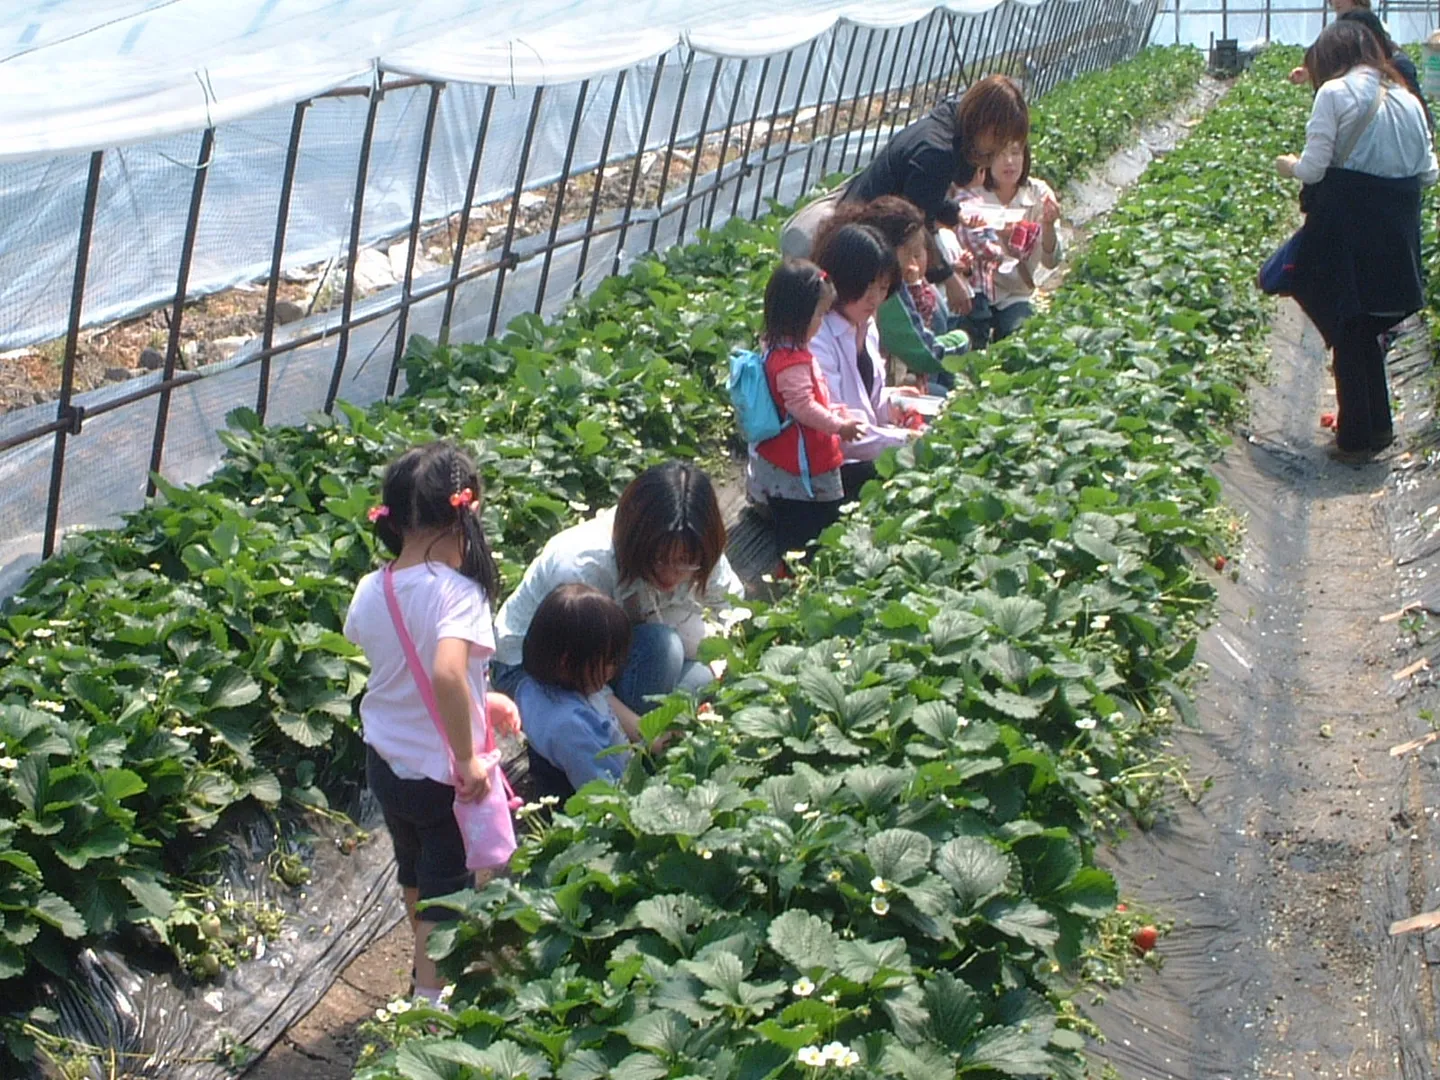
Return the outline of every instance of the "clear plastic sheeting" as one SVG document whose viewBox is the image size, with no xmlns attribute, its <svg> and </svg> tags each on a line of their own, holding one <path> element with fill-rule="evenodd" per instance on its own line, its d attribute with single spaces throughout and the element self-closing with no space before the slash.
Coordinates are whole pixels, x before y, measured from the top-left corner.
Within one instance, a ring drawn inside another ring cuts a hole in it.
<svg viewBox="0 0 1440 1080">
<path fill-rule="evenodd" d="M 637 0 L 619 5 L 602 0 L 422 0 L 398 5 L 391 0 L 237 0 L 143 0 L 98 4 L 69 0 L 7 4 L 0 25 L 6 55 L 0 66 L 0 96 L 8 103 L 0 122 L 0 160 L 100 149 L 211 127 L 328 91 L 378 68 L 431 79 L 505 85 L 560 84 L 624 69 L 685 42 L 703 51 L 756 56 L 783 52 L 824 33 L 840 21 L 890 29 L 915 22 L 937 9 L 973 16 L 997 6 L 998 0 L 856 2 L 852 0 L 794 0 L 780 15 L 768 0 Z"/>
</svg>

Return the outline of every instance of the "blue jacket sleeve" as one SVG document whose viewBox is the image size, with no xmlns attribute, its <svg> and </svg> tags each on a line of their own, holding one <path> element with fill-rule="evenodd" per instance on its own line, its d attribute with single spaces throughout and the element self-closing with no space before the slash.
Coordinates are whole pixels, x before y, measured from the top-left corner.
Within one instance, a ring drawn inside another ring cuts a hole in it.
<svg viewBox="0 0 1440 1080">
<path fill-rule="evenodd" d="M 616 745 L 609 720 L 575 695 L 567 694 L 551 696 L 531 681 L 520 701 L 523 731 L 535 751 L 562 771 L 576 790 L 595 778 L 617 779 L 623 772 L 629 759 L 629 753 L 599 755 Z"/>
</svg>

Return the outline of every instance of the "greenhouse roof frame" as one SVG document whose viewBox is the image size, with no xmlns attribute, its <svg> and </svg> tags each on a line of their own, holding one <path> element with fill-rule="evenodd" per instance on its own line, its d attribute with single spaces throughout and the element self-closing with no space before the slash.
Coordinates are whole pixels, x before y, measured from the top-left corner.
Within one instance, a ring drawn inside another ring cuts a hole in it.
<svg viewBox="0 0 1440 1080">
<path fill-rule="evenodd" d="M 802 45 L 841 21 L 876 30 L 911 25 L 935 10 L 975 16 L 998 6 L 1001 0 L 892 0 L 882 3 L 847 0 L 797 0 L 778 13 L 771 0 L 648 0 L 619 6 L 598 0 L 418 0 L 400 8 L 391 0 L 199 0 L 29 0 L 0 15 L 0 96 L 10 104 L 0 119 L 0 162 L 104 149 L 215 126 L 271 108 L 319 96 L 347 84 L 373 82 L 380 70 L 434 81 L 517 86 L 555 85 L 622 70 L 681 44 L 698 52 L 734 57 L 760 57 Z"/>
</svg>

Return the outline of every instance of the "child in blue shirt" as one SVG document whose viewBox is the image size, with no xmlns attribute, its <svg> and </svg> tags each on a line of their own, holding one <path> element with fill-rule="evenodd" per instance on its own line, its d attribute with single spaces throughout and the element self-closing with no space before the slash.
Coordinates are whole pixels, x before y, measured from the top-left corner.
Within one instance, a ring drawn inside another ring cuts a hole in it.
<svg viewBox="0 0 1440 1080">
<path fill-rule="evenodd" d="M 557 587 L 540 603 L 523 641 L 522 675 L 514 694 L 527 737 L 531 780 L 537 794 L 566 798 L 594 778 L 619 779 L 629 761 L 630 753 L 601 753 L 639 738 L 639 731 L 627 733 L 611 707 L 609 684 L 622 667 L 630 646 L 631 622 L 624 609 L 606 594 L 588 585 L 573 583 Z"/>
</svg>

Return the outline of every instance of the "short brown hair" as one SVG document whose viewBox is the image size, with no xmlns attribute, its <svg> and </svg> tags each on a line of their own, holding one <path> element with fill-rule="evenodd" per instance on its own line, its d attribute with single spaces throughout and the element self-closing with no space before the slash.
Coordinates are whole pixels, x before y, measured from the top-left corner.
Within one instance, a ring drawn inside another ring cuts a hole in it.
<svg viewBox="0 0 1440 1080">
<path fill-rule="evenodd" d="M 612 543 L 621 584 L 641 580 L 654 584 L 654 571 L 677 549 L 697 567 L 694 584 L 703 591 L 728 542 L 725 524 L 711 481 L 703 471 L 685 462 L 671 462 L 648 469 L 629 484 L 620 498 L 614 519 Z"/>
<path fill-rule="evenodd" d="M 982 135 L 992 136 L 1003 146 L 1016 141 L 1028 143 L 1030 123 L 1028 107 L 1020 86 L 1011 78 L 1001 75 L 991 75 L 971 85 L 956 107 L 956 125 L 960 144 L 968 158 L 966 162 L 956 161 L 958 183 L 969 184 L 973 172 L 960 177 L 966 166 L 974 167 L 984 163 L 977 159 L 976 147 Z"/>
<path fill-rule="evenodd" d="M 631 624 L 628 615 L 610 596 L 586 584 L 573 583 L 560 586 L 548 594 L 535 613 L 523 641 L 522 664 L 524 671 L 539 682 L 584 694 L 594 693 L 605 684 L 611 668 L 623 665 L 630 646 Z"/>
</svg>

